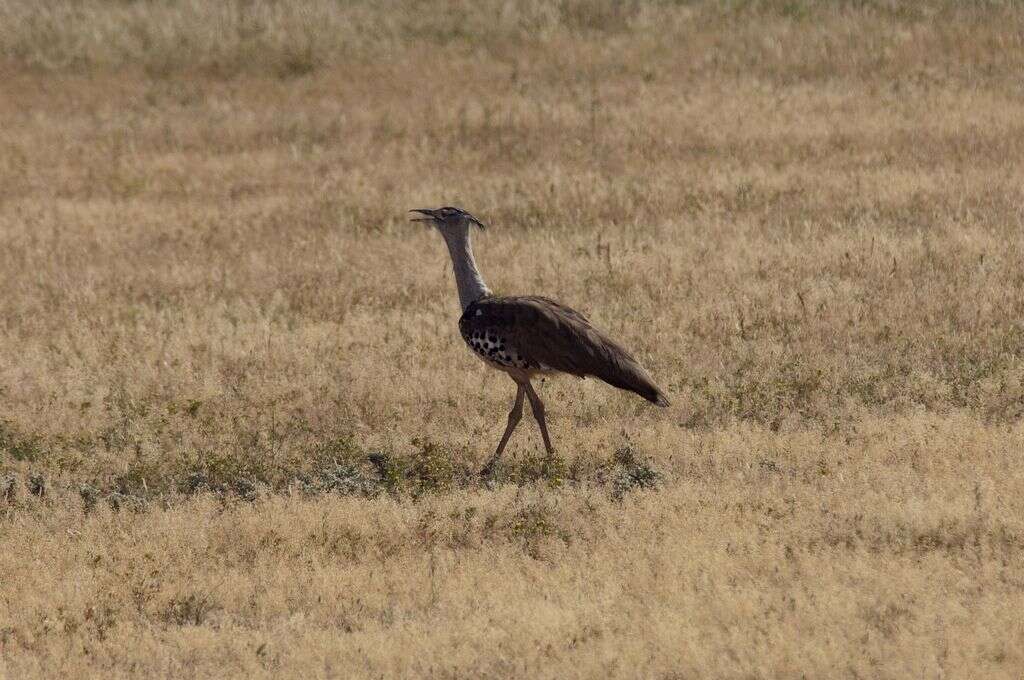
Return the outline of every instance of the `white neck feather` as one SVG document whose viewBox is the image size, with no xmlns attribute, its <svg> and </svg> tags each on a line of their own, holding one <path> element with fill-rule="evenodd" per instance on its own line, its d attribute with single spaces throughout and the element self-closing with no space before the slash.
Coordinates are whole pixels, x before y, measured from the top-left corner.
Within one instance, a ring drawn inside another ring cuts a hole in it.
<svg viewBox="0 0 1024 680">
<path fill-rule="evenodd" d="M 473 302 L 491 293 L 485 283 L 477 267 L 473 254 L 468 232 L 452 234 L 442 232 L 449 250 L 452 261 L 461 307 L 463 311 Z"/>
</svg>

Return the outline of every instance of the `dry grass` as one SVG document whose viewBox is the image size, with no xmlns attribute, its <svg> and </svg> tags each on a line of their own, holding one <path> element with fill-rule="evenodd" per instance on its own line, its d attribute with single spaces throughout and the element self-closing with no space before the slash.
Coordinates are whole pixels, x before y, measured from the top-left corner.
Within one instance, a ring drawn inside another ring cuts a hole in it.
<svg viewBox="0 0 1024 680">
<path fill-rule="evenodd" d="M 1024 242 L 1024 10 L 1010 3 L 692 3 L 361 3 L 0 1 L 0 586 L 0 677 L 967 677 L 1020 677 L 1024 636 Z M 473 476 L 501 434 L 513 384 L 478 364 L 457 337 L 457 298 L 439 238 L 404 221 L 408 207 L 462 204 L 494 225 L 476 241 L 480 264 L 496 291 L 546 293 L 582 309 L 638 353 L 677 404 L 667 412 L 592 381 L 549 380 L 542 386 L 560 459 L 544 462 L 534 425 L 524 420 L 493 490 Z"/>
</svg>

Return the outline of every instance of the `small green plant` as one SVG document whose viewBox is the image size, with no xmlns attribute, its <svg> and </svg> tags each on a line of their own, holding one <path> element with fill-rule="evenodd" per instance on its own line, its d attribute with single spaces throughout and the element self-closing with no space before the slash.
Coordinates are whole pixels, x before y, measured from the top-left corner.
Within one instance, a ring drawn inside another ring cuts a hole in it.
<svg viewBox="0 0 1024 680">
<path fill-rule="evenodd" d="M 412 442 L 416 449 L 410 457 L 396 456 L 388 452 L 373 452 L 366 458 L 376 470 L 378 478 L 377 486 L 393 495 L 411 494 L 414 498 L 429 493 L 445 492 L 460 486 L 466 486 L 472 477 L 472 471 L 468 465 L 461 461 L 459 453 L 448 446 L 425 439 L 414 438 Z"/>
<path fill-rule="evenodd" d="M 446 447 L 424 439 L 413 439 L 413 445 L 417 447 L 407 471 L 407 477 L 414 495 L 419 495 L 430 492 L 442 492 L 448 490 L 453 486 L 456 476 L 456 468 L 454 464 L 452 452 Z"/>
<path fill-rule="evenodd" d="M 79 494 L 81 498 L 83 506 L 83 511 L 87 514 L 91 512 L 95 507 L 101 495 L 99 490 L 90 484 L 82 484 L 79 488 Z"/>
<path fill-rule="evenodd" d="M 272 485 L 279 476 L 272 460 L 267 456 L 252 452 L 247 455 L 242 452 L 227 450 L 200 450 L 194 452 L 183 464 L 184 482 L 179 485 L 179 491 L 190 494 L 205 490 L 221 493 L 232 493 L 250 500 L 255 498 L 256 485 Z"/>
<path fill-rule="evenodd" d="M 41 497 L 46 495 L 48 489 L 48 485 L 45 477 L 41 474 L 30 474 L 27 485 L 28 492 L 34 496 Z"/>
<path fill-rule="evenodd" d="M 303 457 L 307 460 L 312 462 L 314 468 L 318 469 L 340 464 L 350 464 L 354 465 L 367 459 L 367 452 L 358 444 L 353 436 L 349 434 L 344 434 L 319 441 L 308 450 L 303 452 Z"/>
<path fill-rule="evenodd" d="M 557 534 L 557 528 L 547 506 L 537 505 L 525 507 L 515 515 L 509 524 L 509 531 L 512 536 L 526 540 L 534 539 L 539 536 L 549 536 Z"/>
<path fill-rule="evenodd" d="M 142 512 L 146 509 L 147 505 L 145 498 L 134 495 L 114 492 L 105 497 L 111 508 L 116 511 L 125 511 L 137 513 Z"/>
<path fill-rule="evenodd" d="M 384 487 L 381 480 L 372 478 L 366 471 L 356 464 L 348 462 L 337 462 L 320 469 L 314 478 L 309 480 L 303 480 L 303 485 L 306 491 L 312 493 L 336 493 L 342 495 L 359 495 L 369 497 L 376 497 Z"/>
<path fill-rule="evenodd" d="M 194 418 L 197 414 L 203 402 L 200 400 L 194 399 L 190 399 L 185 407 L 185 411 L 187 415 Z"/>
<path fill-rule="evenodd" d="M 536 559 L 540 557 L 543 544 L 550 539 L 556 539 L 567 545 L 571 539 L 570 534 L 558 524 L 551 508 L 544 504 L 531 504 L 521 509 L 508 521 L 506 528 L 510 537 L 521 543 L 525 553 Z"/>
<path fill-rule="evenodd" d="M 526 484 L 538 482 L 543 482 L 550 488 L 560 488 L 570 476 L 570 469 L 564 458 L 556 454 L 550 455 L 538 452 L 531 452 L 520 457 L 510 471 L 509 480 L 518 484 Z"/>
<path fill-rule="evenodd" d="M 368 456 L 369 462 L 373 465 L 377 472 L 382 486 L 389 494 L 396 495 L 400 492 L 404 485 L 404 480 L 402 466 L 388 452 L 375 452 Z"/>
<path fill-rule="evenodd" d="M 631 445 L 627 444 L 616 450 L 600 476 L 610 480 L 611 496 L 616 500 L 621 500 L 628 493 L 635 490 L 650 489 L 656 488 L 662 479 L 662 475 L 654 469 L 650 461 L 645 457 L 637 453 Z"/>
<path fill-rule="evenodd" d="M 19 479 L 16 474 L 12 474 L 0 475 L 0 499 L 9 502 L 14 501 L 17 495 L 19 486 Z"/>
<path fill-rule="evenodd" d="M 0 451 L 4 451 L 16 461 L 35 462 L 41 458 L 44 452 L 41 438 L 33 435 L 23 435 L 16 431 L 11 424 L 5 421 L 0 421 Z"/>
</svg>

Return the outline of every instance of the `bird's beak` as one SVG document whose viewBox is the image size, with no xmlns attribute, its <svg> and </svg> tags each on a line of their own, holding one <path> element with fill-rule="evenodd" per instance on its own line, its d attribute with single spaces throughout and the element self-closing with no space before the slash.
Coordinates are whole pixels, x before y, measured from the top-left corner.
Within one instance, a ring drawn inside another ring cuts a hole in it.
<svg viewBox="0 0 1024 680">
<path fill-rule="evenodd" d="M 486 225 L 471 215 L 468 215 L 468 219 L 473 223 L 477 225 L 481 230 L 485 230 L 487 228 Z"/>
<path fill-rule="evenodd" d="M 419 213 L 427 217 L 416 217 L 411 219 L 411 221 L 429 222 L 435 219 L 434 211 L 429 209 L 413 209 L 408 212 L 415 213 Z"/>
</svg>

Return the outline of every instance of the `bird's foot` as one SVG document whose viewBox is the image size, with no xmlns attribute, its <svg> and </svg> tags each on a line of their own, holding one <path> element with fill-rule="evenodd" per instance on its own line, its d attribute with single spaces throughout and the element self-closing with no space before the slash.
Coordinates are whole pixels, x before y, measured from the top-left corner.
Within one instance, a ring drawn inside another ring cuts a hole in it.
<svg viewBox="0 0 1024 680">
<path fill-rule="evenodd" d="M 479 473 L 481 478 L 489 488 L 493 486 L 497 469 L 497 459 L 491 459 L 484 466 Z"/>
</svg>

